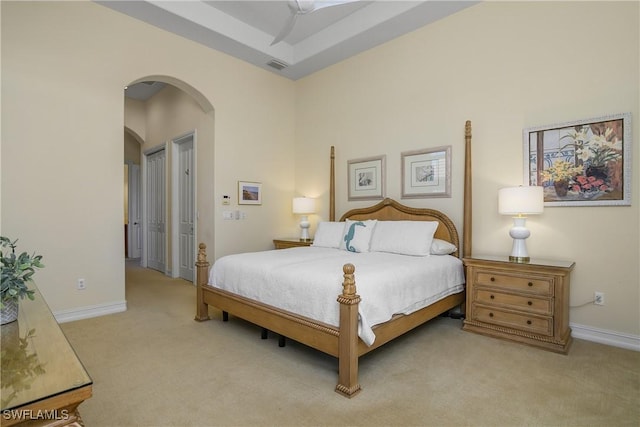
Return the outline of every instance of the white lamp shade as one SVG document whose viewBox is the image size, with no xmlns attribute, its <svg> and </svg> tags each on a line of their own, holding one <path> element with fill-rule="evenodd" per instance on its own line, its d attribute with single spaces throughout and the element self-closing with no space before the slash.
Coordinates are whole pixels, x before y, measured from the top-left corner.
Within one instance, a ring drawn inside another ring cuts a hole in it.
<svg viewBox="0 0 640 427">
<path fill-rule="evenodd" d="M 293 199 L 293 214 L 311 214 L 315 212 L 315 199 L 311 198 L 303 197 L 298 197 Z"/>
<path fill-rule="evenodd" d="M 507 215 L 513 215 L 542 214 L 544 206 L 543 188 L 540 186 L 520 186 L 516 187 L 507 187 L 499 190 L 498 199 L 498 209 L 500 214 Z"/>
</svg>

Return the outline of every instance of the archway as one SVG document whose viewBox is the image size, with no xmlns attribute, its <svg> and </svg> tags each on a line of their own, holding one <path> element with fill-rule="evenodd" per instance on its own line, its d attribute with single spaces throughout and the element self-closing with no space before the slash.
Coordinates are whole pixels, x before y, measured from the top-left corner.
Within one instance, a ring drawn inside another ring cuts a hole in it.
<svg viewBox="0 0 640 427">
<path fill-rule="evenodd" d="M 197 242 L 202 241 L 202 235 L 212 236 L 214 227 L 213 215 L 213 200 L 203 194 L 213 194 L 213 175 L 214 109 L 212 104 L 202 93 L 186 82 L 170 76 L 150 75 L 132 81 L 129 86 L 144 82 L 161 82 L 167 85 L 147 100 L 130 102 L 125 96 L 125 132 L 139 142 L 141 152 L 140 189 L 142 210 L 141 226 L 142 253 L 140 264 L 147 268 L 147 260 L 150 255 L 149 237 L 152 232 L 149 227 L 150 219 L 147 213 L 149 206 L 153 199 L 149 199 L 147 176 L 149 171 L 146 166 L 146 156 L 161 149 L 166 153 L 165 165 L 166 177 L 158 178 L 166 184 L 162 190 L 165 204 L 160 209 L 166 214 L 158 228 L 165 231 L 164 239 L 155 253 L 162 253 L 165 257 L 166 263 L 158 270 L 178 278 L 178 270 L 175 255 L 184 248 L 178 245 L 175 232 L 177 228 L 172 220 L 184 211 L 175 202 L 180 186 L 175 184 L 177 167 L 172 157 L 185 134 L 193 134 L 194 178 L 194 193 L 192 210 L 195 220 L 202 217 L 203 221 L 194 221 L 192 251 L 195 258 Z"/>
</svg>

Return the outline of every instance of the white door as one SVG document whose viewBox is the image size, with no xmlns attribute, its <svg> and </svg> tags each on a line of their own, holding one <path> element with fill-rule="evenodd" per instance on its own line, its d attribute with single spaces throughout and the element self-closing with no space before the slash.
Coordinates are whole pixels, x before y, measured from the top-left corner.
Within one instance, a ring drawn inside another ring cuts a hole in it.
<svg viewBox="0 0 640 427">
<path fill-rule="evenodd" d="M 175 171 L 177 175 L 177 193 L 176 198 L 178 202 L 178 252 L 179 277 L 189 281 L 194 281 L 195 245 L 195 217 L 194 182 L 195 178 L 193 149 L 194 145 L 193 134 L 190 134 L 175 141 L 177 148 L 177 153 L 176 153 L 178 166 Z M 174 254 L 174 261 L 176 257 Z"/>
<path fill-rule="evenodd" d="M 129 220 L 128 231 L 128 254 L 129 258 L 141 258 L 142 231 L 141 220 L 140 181 L 140 166 L 135 164 L 128 164 L 128 216 Z"/>
<path fill-rule="evenodd" d="M 165 273 L 166 217 L 166 190 L 165 186 L 166 164 L 165 166 L 166 155 L 165 150 L 162 149 L 153 153 L 147 155 L 146 181 L 147 189 L 146 193 L 147 197 L 146 209 L 147 229 L 147 266 Z"/>
</svg>

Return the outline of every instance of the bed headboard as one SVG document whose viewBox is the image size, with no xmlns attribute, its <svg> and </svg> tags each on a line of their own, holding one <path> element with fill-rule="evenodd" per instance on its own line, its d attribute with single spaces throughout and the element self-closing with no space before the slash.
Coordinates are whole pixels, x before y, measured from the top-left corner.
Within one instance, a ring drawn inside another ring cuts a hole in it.
<svg viewBox="0 0 640 427">
<path fill-rule="evenodd" d="M 388 197 L 376 205 L 369 207 L 350 210 L 341 217 L 340 221 L 345 221 L 346 219 L 357 220 L 375 219 L 383 221 L 403 220 L 418 221 L 438 221 L 439 225 L 433 237 L 453 243 L 459 249 L 459 236 L 454 224 L 448 216 L 441 212 L 433 209 L 408 207 Z M 453 255 L 459 257 L 459 250 L 458 249 Z"/>
<path fill-rule="evenodd" d="M 465 157 L 464 180 L 463 213 L 463 246 L 461 254 L 458 233 L 453 223 L 446 215 L 439 211 L 428 209 L 413 208 L 405 206 L 391 199 L 385 199 L 377 205 L 371 207 L 351 210 L 342 216 L 341 221 L 348 219 L 410 220 L 418 220 L 429 221 L 438 220 L 440 224 L 435 234 L 436 238 L 446 240 L 454 244 L 458 249 L 454 255 L 458 257 L 470 257 L 472 252 L 472 188 L 471 175 L 472 171 L 471 164 L 471 121 L 467 120 L 465 124 Z M 329 215 L 330 221 L 335 221 L 335 151 L 332 145 L 330 159 L 330 208 Z"/>
</svg>

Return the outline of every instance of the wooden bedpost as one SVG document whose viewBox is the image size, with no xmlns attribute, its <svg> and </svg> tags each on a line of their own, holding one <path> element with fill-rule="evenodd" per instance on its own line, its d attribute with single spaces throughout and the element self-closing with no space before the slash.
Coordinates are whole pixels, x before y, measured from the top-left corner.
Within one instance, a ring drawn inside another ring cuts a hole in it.
<svg viewBox="0 0 640 427">
<path fill-rule="evenodd" d="M 360 296 L 356 294 L 356 289 L 354 277 L 355 268 L 353 264 L 344 264 L 343 269 L 344 275 L 343 292 L 337 299 L 340 304 L 339 365 L 339 375 L 338 382 L 335 391 L 347 397 L 352 397 L 358 393 L 361 389 L 358 380 L 358 307 L 360 300 Z"/>
<path fill-rule="evenodd" d="M 463 247 L 462 258 L 471 257 L 472 247 L 472 184 L 471 175 L 472 171 L 471 166 L 471 121 L 467 120 L 465 126 L 465 159 L 464 182 L 463 220 Z"/>
<path fill-rule="evenodd" d="M 204 303 L 203 286 L 207 284 L 208 280 L 209 267 L 209 263 L 206 258 L 206 246 L 204 243 L 200 243 L 197 257 L 196 268 L 197 301 L 196 315 L 195 320 L 198 321 L 204 321 L 209 320 L 208 311 L 208 305 Z"/>
<path fill-rule="evenodd" d="M 329 213 L 329 221 L 335 221 L 335 150 L 334 146 L 331 146 L 330 159 L 330 187 L 329 192 L 330 190 Z"/>
</svg>

